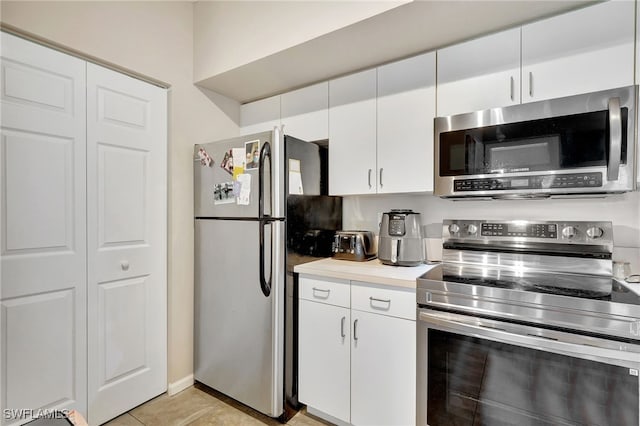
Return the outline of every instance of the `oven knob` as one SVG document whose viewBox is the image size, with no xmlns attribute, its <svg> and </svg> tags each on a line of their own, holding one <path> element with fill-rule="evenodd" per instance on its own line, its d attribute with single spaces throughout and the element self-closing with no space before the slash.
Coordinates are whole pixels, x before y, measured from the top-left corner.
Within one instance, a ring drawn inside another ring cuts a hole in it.
<svg viewBox="0 0 640 426">
<path fill-rule="evenodd" d="M 602 237 L 604 233 L 603 229 L 599 227 L 589 227 L 586 232 L 588 237 L 592 239 L 596 239 Z"/>
<path fill-rule="evenodd" d="M 576 234 L 577 232 L 575 227 L 573 226 L 567 226 L 562 230 L 562 234 L 565 238 L 569 239 L 573 238 Z"/>
<path fill-rule="evenodd" d="M 473 235 L 477 233 L 477 226 L 473 224 L 470 224 L 467 228 L 467 232 L 469 235 Z"/>
<path fill-rule="evenodd" d="M 454 223 L 449 225 L 448 229 L 451 235 L 454 235 L 458 233 L 460 229 L 459 225 L 458 225 Z"/>
</svg>

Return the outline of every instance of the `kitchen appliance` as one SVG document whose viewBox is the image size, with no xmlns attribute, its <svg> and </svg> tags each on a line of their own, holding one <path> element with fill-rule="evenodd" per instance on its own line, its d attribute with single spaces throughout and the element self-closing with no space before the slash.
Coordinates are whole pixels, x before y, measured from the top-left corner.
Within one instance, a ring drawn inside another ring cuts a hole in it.
<svg viewBox="0 0 640 426">
<path fill-rule="evenodd" d="M 631 191 L 635 189 L 636 147 L 635 121 L 638 85 L 615 89 L 446 117 L 435 118 L 434 194 L 442 197 L 455 198 L 477 197 L 494 198 L 515 198 L 588 195 Z"/>
<path fill-rule="evenodd" d="M 287 419 L 298 408 L 297 393 L 297 278 L 293 272 L 294 265 L 330 255 L 334 232 L 342 227 L 342 198 L 327 196 L 327 153 L 325 148 L 284 135 L 277 127 L 273 132 L 267 132 L 196 146 L 194 167 L 195 203 L 195 379 L 269 416 Z"/>
<path fill-rule="evenodd" d="M 339 259 L 357 261 L 363 261 L 370 260 L 376 257 L 376 253 L 373 233 L 369 231 L 356 231 L 340 230 L 335 233 L 334 240 L 332 246 L 333 257 Z"/>
<path fill-rule="evenodd" d="M 420 214 L 411 210 L 392 209 L 390 212 L 383 213 L 380 228 L 378 247 L 378 256 L 382 263 L 390 265 L 403 266 L 416 266 L 424 263 L 425 258 L 422 228 Z"/>
<path fill-rule="evenodd" d="M 612 226 L 610 222 L 444 220 L 443 225 L 443 262 L 417 279 L 418 326 L 417 349 L 418 425 L 450 425 L 502 424 L 636 426 L 640 423 L 640 291 L 612 277 Z"/>
</svg>

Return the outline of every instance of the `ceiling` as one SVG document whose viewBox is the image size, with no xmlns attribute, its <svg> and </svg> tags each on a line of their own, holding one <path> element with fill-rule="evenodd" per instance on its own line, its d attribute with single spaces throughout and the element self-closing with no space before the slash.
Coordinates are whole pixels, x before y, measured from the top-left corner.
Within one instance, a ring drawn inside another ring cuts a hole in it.
<svg viewBox="0 0 640 426">
<path fill-rule="evenodd" d="M 243 103 L 249 102 L 347 74 L 505 29 L 592 4 L 594 1 L 541 1 L 537 0 L 465 1 L 414 1 L 346 27 L 198 82 L 197 84 Z"/>
</svg>

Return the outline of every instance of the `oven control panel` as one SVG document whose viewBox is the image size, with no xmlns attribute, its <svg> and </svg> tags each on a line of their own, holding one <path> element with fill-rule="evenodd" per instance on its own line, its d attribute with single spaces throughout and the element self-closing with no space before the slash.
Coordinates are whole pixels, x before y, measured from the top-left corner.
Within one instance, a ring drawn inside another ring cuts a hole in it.
<svg viewBox="0 0 640 426">
<path fill-rule="evenodd" d="M 444 220 L 443 225 L 443 240 L 462 240 L 470 242 L 477 240 L 489 245 L 493 242 L 508 241 L 518 242 L 535 241 L 552 244 L 556 243 L 567 244 L 581 244 L 605 246 L 613 244 L 613 234 L 611 222 L 566 221 L 538 221 L 516 220 L 511 221 L 493 220 Z"/>
<path fill-rule="evenodd" d="M 557 226 L 555 223 L 551 224 L 547 224 L 533 223 L 529 224 L 511 223 L 481 223 L 481 236 L 506 236 L 521 237 L 546 238 L 557 239 Z"/>
</svg>

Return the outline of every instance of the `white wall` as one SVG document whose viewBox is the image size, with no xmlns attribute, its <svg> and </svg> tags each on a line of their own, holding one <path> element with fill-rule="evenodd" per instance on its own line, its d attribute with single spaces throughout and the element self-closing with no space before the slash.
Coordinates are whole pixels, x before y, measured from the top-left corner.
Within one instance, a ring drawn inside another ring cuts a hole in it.
<svg viewBox="0 0 640 426">
<path fill-rule="evenodd" d="M 442 219 L 501 219 L 506 220 L 517 219 L 540 220 L 593 220 L 612 221 L 614 228 L 614 258 L 632 262 L 633 273 L 640 273 L 640 191 L 595 199 L 536 200 L 451 201 L 430 195 L 389 195 L 344 197 L 343 206 L 343 226 L 347 229 L 361 229 L 373 231 L 377 234 L 379 230 L 379 214 L 394 208 L 408 208 L 420 212 L 427 237 L 440 237 Z"/>
<path fill-rule="evenodd" d="M 383 12 L 407 2 L 407 1 L 388 0 L 384 1 L 201 1 L 195 2 L 195 68 L 194 81 L 199 81 L 252 62 Z"/>
<path fill-rule="evenodd" d="M 2 0 L 0 17 L 3 22 L 65 46 L 171 84 L 169 99 L 169 240 L 168 245 L 169 267 L 168 282 L 169 382 L 173 382 L 193 373 L 193 201 L 192 157 L 194 144 L 238 135 L 239 105 L 212 92 L 205 92 L 193 86 L 193 3 L 189 2 L 15 2 Z"/>
</svg>

